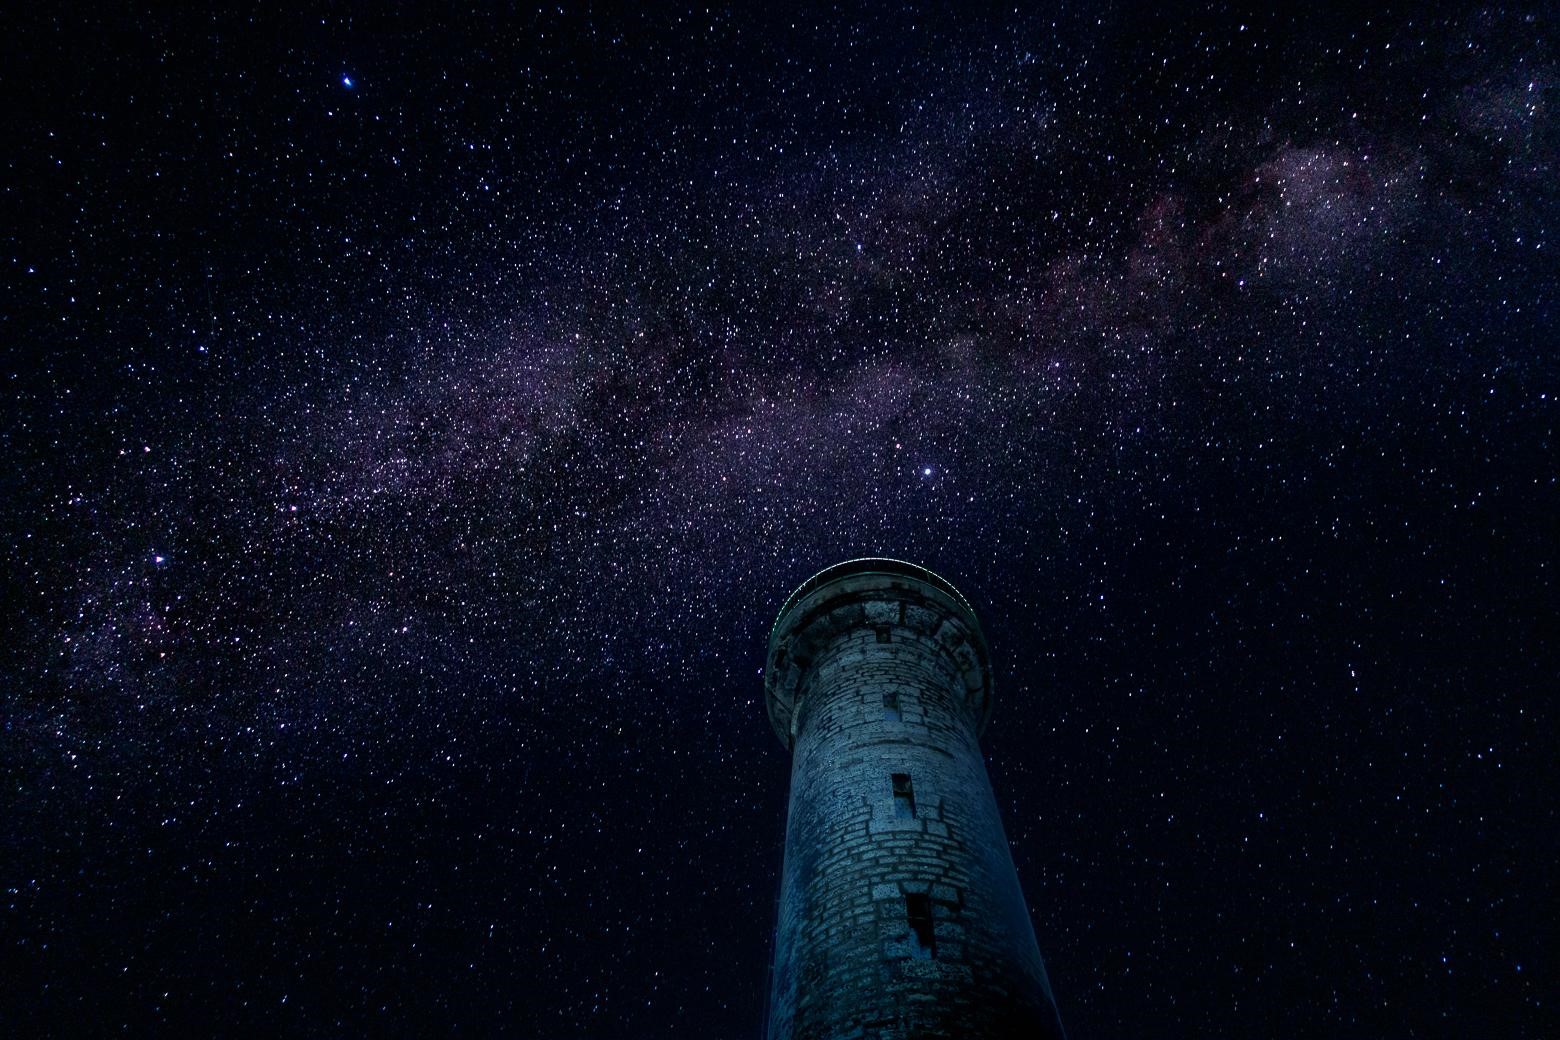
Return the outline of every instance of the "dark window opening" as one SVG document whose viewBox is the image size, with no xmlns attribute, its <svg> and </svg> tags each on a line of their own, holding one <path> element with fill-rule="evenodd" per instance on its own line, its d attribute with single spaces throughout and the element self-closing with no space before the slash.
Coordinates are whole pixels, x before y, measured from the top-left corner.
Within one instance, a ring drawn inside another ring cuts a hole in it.
<svg viewBox="0 0 1560 1040">
<path fill-rule="evenodd" d="M 878 643 L 890 643 L 892 639 L 889 626 L 876 626 L 876 637 Z"/>
<path fill-rule="evenodd" d="M 882 694 L 883 713 L 885 721 L 901 721 L 902 717 L 897 692 L 889 691 Z"/>
<path fill-rule="evenodd" d="M 912 953 L 917 959 L 927 959 L 934 958 L 936 954 L 936 944 L 931 900 L 927 893 L 911 893 L 905 895 L 907 920 L 914 942 Z"/>
<path fill-rule="evenodd" d="M 892 775 L 892 784 L 896 819 L 912 819 L 916 817 L 915 798 L 913 788 L 909 774 L 897 773 Z"/>
</svg>

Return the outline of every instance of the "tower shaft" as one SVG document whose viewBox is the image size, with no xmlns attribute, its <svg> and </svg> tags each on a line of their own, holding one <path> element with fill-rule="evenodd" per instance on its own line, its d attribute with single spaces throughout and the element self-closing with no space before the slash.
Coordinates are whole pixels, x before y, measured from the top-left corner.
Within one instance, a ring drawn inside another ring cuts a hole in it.
<svg viewBox="0 0 1560 1040">
<path fill-rule="evenodd" d="M 991 708 L 989 655 L 973 613 L 953 587 L 928 571 L 896 561 L 862 560 L 831 567 L 802 586 L 783 609 L 771 637 L 765 699 L 775 729 L 794 754 L 771 997 L 770 1040 L 859 1037 L 889 1040 L 1061 1036 L 1059 1020 L 978 743 Z"/>
</svg>

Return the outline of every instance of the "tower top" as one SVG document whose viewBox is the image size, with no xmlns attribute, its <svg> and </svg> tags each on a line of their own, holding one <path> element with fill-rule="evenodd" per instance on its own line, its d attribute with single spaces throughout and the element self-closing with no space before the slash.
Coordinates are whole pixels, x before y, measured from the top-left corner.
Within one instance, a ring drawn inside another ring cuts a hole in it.
<svg viewBox="0 0 1560 1040">
<path fill-rule="evenodd" d="M 816 653 L 826 641 L 850 629 L 908 627 L 933 640 L 952 661 L 978 713 L 978 732 L 983 732 L 991 712 L 992 678 L 988 647 L 973 608 L 950 582 L 924 567 L 890 558 L 858 558 L 835 564 L 806 579 L 785 601 L 770 632 L 765 676 L 766 710 L 777 735 L 788 748 L 794 740 L 793 720 L 801 683 Z"/>
</svg>

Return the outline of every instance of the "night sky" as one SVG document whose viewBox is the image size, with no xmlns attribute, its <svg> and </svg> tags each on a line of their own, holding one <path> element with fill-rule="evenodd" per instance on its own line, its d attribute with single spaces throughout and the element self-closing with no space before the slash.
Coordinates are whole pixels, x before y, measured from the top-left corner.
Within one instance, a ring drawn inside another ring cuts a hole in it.
<svg viewBox="0 0 1560 1040">
<path fill-rule="evenodd" d="M 900 556 L 947 575 L 982 614 L 998 674 L 989 766 L 1063 1017 L 1074 1037 L 1535 1037 L 1560 1035 L 1557 396 L 1560 392 L 1560 62 L 1550 4 L 1178 8 L 1164 3 L 1015 9 L 949 5 L 626 12 L 571 4 L 493 14 L 324 4 L 327 13 L 21 5 L 0 33 L 0 537 L 0 1033 L 759 1038 L 790 767 L 761 710 L 764 643 L 778 605 L 811 572 L 853 555 Z"/>
</svg>

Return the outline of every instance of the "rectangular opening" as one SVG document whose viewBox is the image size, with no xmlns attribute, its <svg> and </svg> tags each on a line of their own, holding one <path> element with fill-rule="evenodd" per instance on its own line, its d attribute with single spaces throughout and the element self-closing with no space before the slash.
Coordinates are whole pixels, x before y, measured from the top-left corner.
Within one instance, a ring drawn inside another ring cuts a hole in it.
<svg viewBox="0 0 1560 1040">
<path fill-rule="evenodd" d="M 930 959 L 935 957 L 936 947 L 932 905 L 929 895 L 924 893 L 907 893 L 905 897 L 907 921 L 913 941 L 912 954 L 919 959 Z"/>
<path fill-rule="evenodd" d="M 875 626 L 877 643 L 888 643 L 892 642 L 890 627 L 886 626 Z"/>
<path fill-rule="evenodd" d="M 902 718 L 898 693 L 894 691 L 882 693 L 883 716 L 885 721 L 899 722 Z"/>
<path fill-rule="evenodd" d="M 896 773 L 891 775 L 896 819 L 912 819 L 916 817 L 915 798 L 910 775 L 906 773 Z"/>
</svg>

